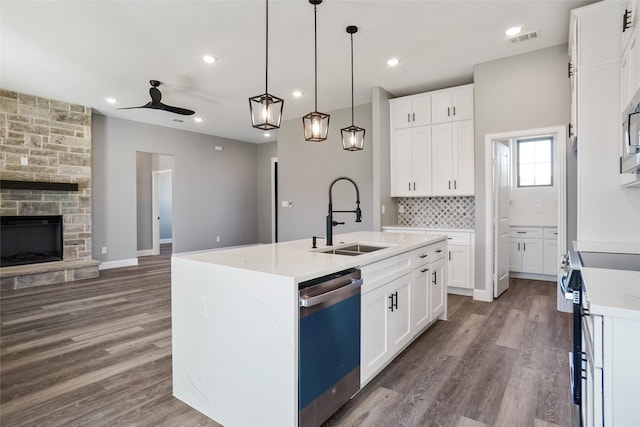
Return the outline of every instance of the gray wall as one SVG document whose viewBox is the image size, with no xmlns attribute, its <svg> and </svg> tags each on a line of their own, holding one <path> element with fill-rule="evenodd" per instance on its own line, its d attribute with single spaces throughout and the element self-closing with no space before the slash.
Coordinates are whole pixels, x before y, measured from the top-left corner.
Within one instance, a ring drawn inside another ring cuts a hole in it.
<svg viewBox="0 0 640 427">
<path fill-rule="evenodd" d="M 486 242 L 485 229 L 485 181 L 485 134 L 492 133 L 564 125 L 570 122 L 570 82 L 567 76 L 567 64 L 569 60 L 566 44 L 485 63 L 475 65 L 474 70 L 475 96 L 475 139 L 476 219 L 476 288 L 485 288 L 485 255 L 484 246 Z"/>
<path fill-rule="evenodd" d="M 272 239 L 272 217 L 271 182 L 272 178 L 271 173 L 271 159 L 277 157 L 277 151 L 278 147 L 276 142 L 258 144 L 258 217 L 259 243 L 271 243 Z"/>
<path fill-rule="evenodd" d="M 253 243 L 258 241 L 257 199 L 257 145 L 249 143 L 150 125 L 94 114 L 93 119 L 92 193 L 93 223 L 93 258 L 102 261 L 125 260 L 136 258 L 136 151 L 143 151 L 171 155 L 174 159 L 174 180 L 173 209 L 174 221 L 173 252 L 181 252 Z M 101 255 L 100 247 L 108 247 L 107 255 Z M 213 150 L 215 145 L 223 146 L 223 152 Z M 216 236 L 221 236 L 221 241 L 216 243 Z"/>
<path fill-rule="evenodd" d="M 148 250 L 152 249 L 152 225 L 151 221 L 152 211 L 152 155 L 149 153 L 136 152 L 136 188 L 137 248 L 138 251 Z"/>
<path fill-rule="evenodd" d="M 331 181 L 340 176 L 347 176 L 355 180 L 360 189 L 361 207 L 363 215 L 361 223 L 355 223 L 355 214 L 336 214 L 333 219 L 347 223 L 334 228 L 334 234 L 362 230 L 373 230 L 373 181 L 372 160 L 373 152 L 371 145 L 373 131 L 372 124 L 372 108 L 370 104 L 355 107 L 355 125 L 365 128 L 365 149 L 361 151 L 349 152 L 342 149 L 340 129 L 351 125 L 351 108 L 325 112 L 331 114 L 329 136 L 325 142 L 313 143 L 304 141 L 302 122 L 301 118 L 291 119 L 283 122 L 278 134 L 279 184 L 279 240 L 283 241 L 306 238 L 310 239 L 312 235 L 325 236 L 325 221 L 328 205 L 328 191 Z M 352 185 L 344 180 L 334 185 L 333 198 L 333 207 L 337 210 L 355 210 L 355 191 Z M 280 201 L 289 201 L 293 203 L 293 208 L 282 208 Z"/>
<path fill-rule="evenodd" d="M 372 88 L 372 112 L 373 122 L 376 127 L 371 139 L 372 141 L 371 147 L 373 151 L 373 208 L 374 230 L 381 231 L 381 227 L 391 225 L 396 225 L 398 222 L 397 201 L 391 198 L 390 193 L 391 189 L 390 180 L 390 111 L 388 99 L 394 98 L 392 94 L 379 87 Z M 386 214 L 382 214 L 381 209 L 384 205 Z"/>
</svg>

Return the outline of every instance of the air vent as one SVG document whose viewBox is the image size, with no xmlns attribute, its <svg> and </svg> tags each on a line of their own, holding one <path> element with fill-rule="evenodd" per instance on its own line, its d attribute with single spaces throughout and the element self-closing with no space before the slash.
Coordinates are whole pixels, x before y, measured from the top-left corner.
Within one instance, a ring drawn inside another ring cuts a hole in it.
<svg viewBox="0 0 640 427">
<path fill-rule="evenodd" d="M 510 37 L 509 40 L 512 44 L 513 43 L 528 41 L 528 40 L 535 39 L 539 37 L 539 30 L 535 30 L 530 32 L 517 35 L 518 36 Z"/>
</svg>

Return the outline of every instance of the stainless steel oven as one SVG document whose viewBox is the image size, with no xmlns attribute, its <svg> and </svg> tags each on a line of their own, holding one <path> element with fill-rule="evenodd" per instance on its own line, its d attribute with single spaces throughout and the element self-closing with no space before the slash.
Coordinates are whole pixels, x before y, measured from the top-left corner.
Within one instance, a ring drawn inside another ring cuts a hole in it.
<svg viewBox="0 0 640 427">
<path fill-rule="evenodd" d="M 360 271 L 356 269 L 350 269 L 299 284 L 299 344 L 298 389 L 299 427 L 316 427 L 320 425 L 353 396 L 360 389 L 360 349 L 361 287 L 363 282 Z"/>
</svg>

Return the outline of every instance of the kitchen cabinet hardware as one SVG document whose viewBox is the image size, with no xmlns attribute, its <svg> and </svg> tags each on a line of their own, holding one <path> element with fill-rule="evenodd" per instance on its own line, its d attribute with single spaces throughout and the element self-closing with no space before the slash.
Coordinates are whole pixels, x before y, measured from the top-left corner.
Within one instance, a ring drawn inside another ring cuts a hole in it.
<svg viewBox="0 0 640 427">
<path fill-rule="evenodd" d="M 454 190 L 457 189 L 457 180 L 454 180 Z"/>
<path fill-rule="evenodd" d="M 518 243 L 517 246 L 517 250 L 520 251 L 520 245 L 522 244 Z"/>
<path fill-rule="evenodd" d="M 432 280 L 433 285 L 437 285 L 437 271 L 434 271 L 433 274 L 433 282 Z"/>
<path fill-rule="evenodd" d="M 416 184 L 417 183 L 413 182 L 413 189 L 415 192 L 416 188 Z"/>
<path fill-rule="evenodd" d="M 570 78 L 574 75 L 573 66 L 571 62 L 568 62 L 567 72 L 568 78 Z"/>
<path fill-rule="evenodd" d="M 632 15 L 632 11 L 628 9 L 625 9 L 623 16 L 622 31 L 623 32 L 632 27 L 632 19 L 633 19 Z"/>
<path fill-rule="evenodd" d="M 523 251 L 526 251 L 526 242 L 523 242 Z"/>
<path fill-rule="evenodd" d="M 451 187 L 451 182 L 449 179 L 448 184 L 448 188 L 450 191 Z"/>
<path fill-rule="evenodd" d="M 421 257 L 420 258 L 424 259 L 425 258 L 429 255 L 427 254 L 423 254 L 419 256 Z"/>
<path fill-rule="evenodd" d="M 415 113 L 412 113 L 412 119 L 415 123 Z"/>
<path fill-rule="evenodd" d="M 443 249 L 438 249 L 434 252 L 438 253 L 438 254 L 443 252 Z"/>
<path fill-rule="evenodd" d="M 390 301 L 390 304 L 388 308 L 393 312 L 394 310 L 393 298 L 393 294 L 390 294 L 388 297 Z"/>
<path fill-rule="evenodd" d="M 457 115 L 456 114 L 456 108 L 457 107 L 453 106 L 453 116 Z"/>
<path fill-rule="evenodd" d="M 407 122 L 409 123 L 411 122 L 411 118 L 410 113 L 407 113 Z"/>
<path fill-rule="evenodd" d="M 430 270 L 427 268 L 425 268 L 421 270 L 420 269 L 421 273 L 424 273 Z"/>
<path fill-rule="evenodd" d="M 448 251 L 448 260 L 451 261 L 451 251 Z"/>
<path fill-rule="evenodd" d="M 524 231 L 517 231 L 518 234 L 525 234 L 528 232 Z"/>
<path fill-rule="evenodd" d="M 450 107 L 447 107 L 447 116 L 450 116 Z"/>
</svg>

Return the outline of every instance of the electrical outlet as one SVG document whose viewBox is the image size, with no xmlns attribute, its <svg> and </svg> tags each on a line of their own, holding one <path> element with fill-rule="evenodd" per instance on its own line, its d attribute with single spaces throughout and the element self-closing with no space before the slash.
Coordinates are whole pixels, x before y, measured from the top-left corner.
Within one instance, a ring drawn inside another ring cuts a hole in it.
<svg viewBox="0 0 640 427">
<path fill-rule="evenodd" d="M 289 202 L 287 201 L 281 201 L 281 207 L 285 208 L 289 207 Z"/>
<path fill-rule="evenodd" d="M 386 212 L 386 209 L 384 204 L 382 204 L 381 207 L 381 213 L 383 216 Z"/>
<path fill-rule="evenodd" d="M 21 165 L 26 166 L 24 165 L 28 165 L 28 157 L 24 156 L 22 156 L 21 159 Z"/>
<path fill-rule="evenodd" d="M 103 247 L 101 248 L 101 252 L 104 256 L 104 254 L 107 254 L 107 247 Z"/>
<path fill-rule="evenodd" d="M 398 213 L 404 213 L 405 211 L 404 205 L 400 204 L 398 206 Z"/>
</svg>

